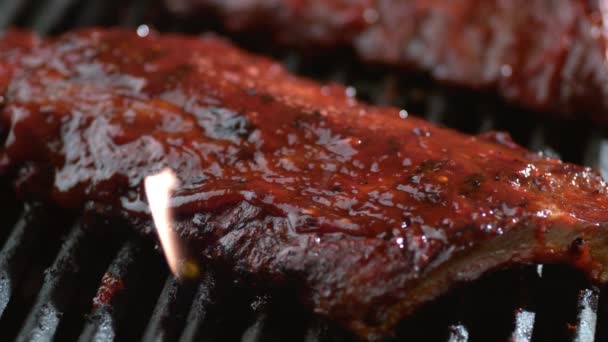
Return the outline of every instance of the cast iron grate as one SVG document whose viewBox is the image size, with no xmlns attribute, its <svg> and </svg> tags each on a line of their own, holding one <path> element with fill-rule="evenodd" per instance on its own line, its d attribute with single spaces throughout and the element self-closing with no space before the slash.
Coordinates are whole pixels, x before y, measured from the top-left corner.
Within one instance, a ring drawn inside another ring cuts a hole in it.
<svg viewBox="0 0 608 342">
<path fill-rule="evenodd" d="M 255 294 L 237 284 L 222 282 L 210 269 L 200 282 L 183 284 L 173 279 L 151 242 L 124 233 L 129 229 L 90 218 L 79 217 L 37 204 L 15 205 L 8 199 L 1 199 L 3 230 L 0 237 L 4 244 L 0 254 L 0 340 L 41 341 L 59 340 L 100 341 L 122 340 L 197 341 L 241 340 L 246 341 L 345 341 L 353 338 L 349 334 L 308 313 L 296 303 L 291 293 Z M 547 340 L 602 341 L 608 339 L 608 304 L 597 288 L 590 287 L 579 274 L 558 266 L 536 265 L 490 275 L 429 305 L 400 325 L 395 340 L 444 340 L 451 341 L 492 340 L 543 341 Z M 262 51 L 281 59 L 295 72 L 315 78 L 353 85 L 360 97 L 374 103 L 400 106 L 413 113 L 424 113 L 428 120 L 471 133 L 492 129 L 507 130 L 518 142 L 548 153 L 559 153 L 564 159 L 608 170 L 608 143 L 605 131 L 582 123 L 548 123 L 531 114 L 505 105 L 495 98 L 435 85 L 423 76 L 398 77 L 381 68 L 364 67 L 352 60 L 348 52 L 337 51 L 329 56 L 315 57 L 270 49 Z M 149 22 L 161 30 L 192 32 L 200 28 L 167 19 L 160 7 L 147 1 L 0 0 L 0 29 L 13 25 L 33 29 L 42 34 L 50 34 L 81 26 L 137 25 Z M 233 37 L 243 45 L 258 51 L 260 46 L 248 38 Z M 2 193 L 11 193 L 4 185 Z"/>
</svg>

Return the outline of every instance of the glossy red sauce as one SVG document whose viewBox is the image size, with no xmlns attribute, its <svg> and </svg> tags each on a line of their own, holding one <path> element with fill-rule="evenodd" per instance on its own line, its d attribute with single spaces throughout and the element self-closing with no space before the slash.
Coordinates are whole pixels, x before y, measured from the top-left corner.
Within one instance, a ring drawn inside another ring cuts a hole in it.
<svg viewBox="0 0 608 342">
<path fill-rule="evenodd" d="M 275 215 L 287 216 L 297 232 L 345 232 L 349 235 L 390 238 L 403 243 L 431 244 L 443 248 L 453 239 L 469 245 L 477 235 L 499 235 L 526 216 L 550 219 L 559 216 L 592 222 L 604 222 L 608 218 L 606 188 L 600 177 L 591 170 L 537 155 L 520 148 L 505 133 L 489 133 L 475 138 L 429 124 L 398 109 L 369 107 L 349 97 L 341 86 L 323 86 L 289 75 L 280 65 L 263 58 L 249 55 L 214 37 L 198 39 L 167 35 L 142 38 L 125 30 L 90 31 L 64 35 L 36 46 L 30 54 L 23 56 L 4 95 L 7 100 L 2 112 L 4 127 L 10 129 L 0 160 L 3 172 L 18 172 L 17 181 L 25 192 L 32 177 L 37 185 L 50 183 L 51 189 L 34 188 L 35 196 L 50 190 L 51 199 L 66 207 L 77 207 L 87 200 L 106 203 L 136 215 L 148 215 L 142 185 L 143 178 L 168 166 L 178 174 L 181 183 L 171 203 L 180 214 L 211 210 L 245 200 L 263 207 Z M 46 182 L 34 169 L 55 170 Z"/>
<path fill-rule="evenodd" d="M 238 1 L 210 0 L 164 0 L 174 12 L 202 21 L 210 17 L 219 18 L 229 30 L 245 32 L 264 32 L 264 38 L 317 51 L 319 47 L 336 48 L 344 45 L 353 47 L 361 58 L 367 61 L 396 66 L 402 69 L 422 71 L 443 82 L 477 89 L 482 88 L 491 89 L 512 102 L 556 116 L 592 118 L 605 123 L 608 119 L 608 69 L 606 65 L 606 25 L 604 12 L 608 10 L 601 0 L 564 0 L 557 2 L 550 0 L 408 0 L 260 0 Z"/>
<path fill-rule="evenodd" d="M 43 41 L 33 40 L 27 51 L 0 49 L 0 69 L 3 103 L 0 112 L 0 134 L 4 139 L 0 154 L 0 174 L 12 178 L 21 198 L 51 201 L 66 208 L 103 208 L 104 213 L 146 220 L 149 216 L 142 179 L 169 166 L 181 180 L 171 203 L 178 216 L 192 223 L 191 240 L 202 239 L 199 231 L 213 229 L 218 241 L 204 241 L 217 247 L 208 255 L 226 250 L 242 270 L 279 277 L 298 272 L 311 291 L 315 309 L 347 323 L 362 334 L 370 333 L 368 327 L 393 323 L 410 308 L 392 310 L 399 300 L 410 300 L 404 290 L 424 274 L 479 243 L 522 227 L 536 227 L 539 252 L 546 256 L 556 252 L 544 245 L 544 233 L 553 226 L 595 229 L 608 221 L 608 200 L 606 184 L 596 172 L 522 149 L 503 132 L 471 137 L 412 117 L 403 109 L 368 106 L 347 95 L 343 86 L 325 85 L 292 76 L 276 62 L 246 53 L 218 38 L 151 34 L 145 38 L 124 29 L 79 31 Z M 100 295 L 100 303 L 113 296 L 116 286 L 112 283 Z M 0 43 L 8 46 L 16 33 L 9 33 Z M 206 223 L 199 222 L 199 214 L 214 214 Z M 588 264 L 583 247 L 581 254 L 581 267 Z"/>
<path fill-rule="evenodd" d="M 116 296 L 124 290 L 125 286 L 121 278 L 114 275 L 110 273 L 105 273 L 102 279 L 96 295 L 93 300 L 93 308 L 97 308 L 105 306 L 111 306 L 113 301 Z"/>
</svg>

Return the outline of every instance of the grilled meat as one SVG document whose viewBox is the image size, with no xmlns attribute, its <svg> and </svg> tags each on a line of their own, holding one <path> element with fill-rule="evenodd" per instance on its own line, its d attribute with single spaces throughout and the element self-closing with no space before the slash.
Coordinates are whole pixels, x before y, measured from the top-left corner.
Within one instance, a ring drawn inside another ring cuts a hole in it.
<svg viewBox="0 0 608 342">
<path fill-rule="evenodd" d="M 235 31 L 266 32 L 282 43 L 304 47 L 325 47 L 352 46 L 363 60 L 429 73 L 439 81 L 471 88 L 493 90 L 509 101 L 525 107 L 566 117 L 591 118 L 597 121 L 608 122 L 608 69 L 606 61 L 606 24 L 603 19 L 606 9 L 604 3 L 596 0 L 568 0 L 556 2 L 549 0 L 515 0 L 511 1 L 485 0 L 289 0 L 165 0 L 175 13 L 205 13 L 208 17 L 212 13 L 223 20 L 227 28 Z"/>
<path fill-rule="evenodd" d="M 607 282 L 608 196 L 605 182 L 592 170 L 533 153 L 513 143 L 505 132 L 468 136 L 412 117 L 404 110 L 374 107 L 358 102 L 339 85 L 323 85 L 288 74 L 277 62 L 245 52 L 214 36 L 200 38 L 152 33 L 144 38 L 131 31 L 90 29 L 41 40 L 27 33 L 7 32 L 0 40 L 0 133 L 3 143 L 0 153 L 0 174 L 12 180 L 21 199 L 49 201 L 62 207 L 127 219 L 142 233 L 154 235 L 142 183 L 144 178 L 169 166 L 181 180 L 171 201 L 178 233 L 192 243 L 203 263 L 225 267 L 255 284 L 296 287 L 309 307 L 370 339 L 388 333 L 397 322 L 458 283 L 474 279 L 489 270 L 517 263 L 560 262 L 574 265 L 599 282 Z"/>
</svg>

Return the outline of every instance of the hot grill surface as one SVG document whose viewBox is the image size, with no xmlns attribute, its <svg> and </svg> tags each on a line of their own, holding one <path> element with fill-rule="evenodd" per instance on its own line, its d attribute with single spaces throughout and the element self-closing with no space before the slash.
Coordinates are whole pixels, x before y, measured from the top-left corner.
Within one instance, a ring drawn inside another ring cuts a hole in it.
<svg viewBox="0 0 608 342">
<path fill-rule="evenodd" d="M 219 341 L 232 340 L 255 341 L 345 341 L 353 339 L 348 333 L 310 314 L 300 306 L 292 293 L 253 293 L 241 284 L 228 283 L 209 269 L 199 283 L 180 283 L 171 276 L 155 245 L 130 234 L 128 228 L 92 217 L 84 217 L 36 204 L 16 204 L 10 194 L 10 186 L 0 183 L 0 193 L 9 194 L 1 199 L 0 236 L 3 246 L 0 252 L 0 340 L 42 341 L 57 340 L 105 340 Z M 517 341 L 602 341 L 608 339 L 608 305 L 606 297 L 574 271 L 554 265 L 534 265 L 528 267 L 495 273 L 464 287 L 425 307 L 399 327 L 394 340 L 478 341 L 511 339 Z M 411 113 L 422 113 L 428 120 L 471 133 L 492 129 L 509 131 L 517 142 L 547 153 L 557 153 L 565 160 L 598 167 L 603 173 L 608 170 L 608 137 L 604 129 L 577 122 L 544 122 L 538 116 L 503 104 L 493 96 L 436 86 L 423 76 L 398 76 L 388 70 L 363 66 L 351 59 L 349 51 L 337 51 L 331 56 L 313 56 L 269 49 L 248 37 L 233 37 L 243 45 L 281 59 L 294 72 L 315 78 L 351 85 L 359 97 L 373 103 L 401 106 Z M 191 25 L 171 21 L 158 6 L 148 1 L 0 0 L 0 29 L 12 25 L 50 34 L 81 26 L 102 26 L 121 25 L 136 28 L 145 23 L 166 31 L 196 32 L 202 28 L 213 28 L 213 23 Z"/>
</svg>

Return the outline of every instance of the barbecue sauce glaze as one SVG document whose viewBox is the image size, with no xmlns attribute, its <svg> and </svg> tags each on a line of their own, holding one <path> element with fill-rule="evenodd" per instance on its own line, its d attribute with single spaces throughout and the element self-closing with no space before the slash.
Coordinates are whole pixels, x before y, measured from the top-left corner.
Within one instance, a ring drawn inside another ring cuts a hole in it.
<svg viewBox="0 0 608 342">
<path fill-rule="evenodd" d="M 181 181 L 171 201 L 179 233 L 198 247 L 199 257 L 230 266 L 235 272 L 269 284 L 295 283 L 302 290 L 303 298 L 314 310 L 340 322 L 367 338 L 387 333 L 398 320 L 447 289 L 446 283 L 414 299 L 407 291 L 425 282 L 427 275 L 489 242 L 533 226 L 532 250 L 498 264 L 485 263 L 495 256 L 486 253 L 467 270 L 448 276 L 448 283 L 470 279 L 487 270 L 507 263 L 545 260 L 565 262 L 578 266 L 596 280 L 606 280 L 601 263 L 585 251 L 583 238 L 567 249 L 546 242 L 546 233 L 563 226 L 583 235 L 606 230 L 608 203 L 605 183 L 595 171 L 528 151 L 514 143 L 506 133 L 491 132 L 478 136 L 468 136 L 409 116 L 405 110 L 368 106 L 347 95 L 344 86 L 324 85 L 290 75 L 276 62 L 241 51 L 213 35 L 200 38 L 152 33 L 144 38 L 131 31 L 90 29 L 43 40 L 24 32 L 7 32 L 0 40 L 0 135 L 4 139 L 0 155 L 0 173 L 11 178 L 21 199 L 49 201 L 66 208 L 124 217 L 143 233 L 153 233 L 142 183 L 144 178 L 169 166 Z"/>
<path fill-rule="evenodd" d="M 191 17 L 195 21 L 203 22 L 208 18 L 218 19 L 230 31 L 250 34 L 263 32 L 264 43 L 269 40 L 315 52 L 351 46 L 362 60 L 425 73 L 442 82 L 474 89 L 489 89 L 511 102 L 555 117 L 592 119 L 602 123 L 608 121 L 608 69 L 606 65 L 606 13 L 608 9 L 605 2 L 596 0 L 457 0 L 260 0 L 238 1 L 214 0 L 164 0 L 174 13 Z"/>
</svg>

